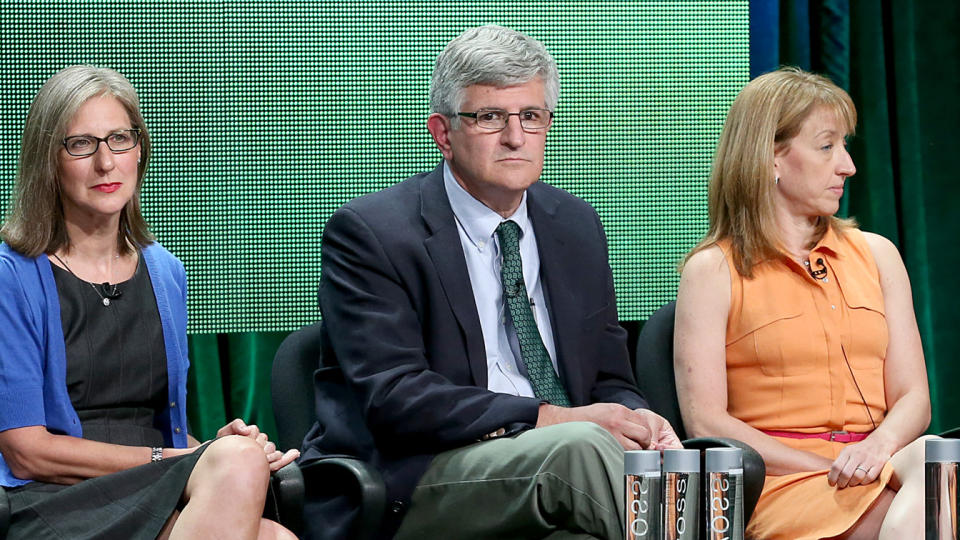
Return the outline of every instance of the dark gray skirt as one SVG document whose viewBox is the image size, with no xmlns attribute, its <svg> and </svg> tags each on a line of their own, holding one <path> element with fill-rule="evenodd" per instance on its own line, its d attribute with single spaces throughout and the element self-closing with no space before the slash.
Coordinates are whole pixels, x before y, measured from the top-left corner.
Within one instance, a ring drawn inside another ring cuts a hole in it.
<svg viewBox="0 0 960 540">
<path fill-rule="evenodd" d="M 155 539 L 172 513 L 178 508 L 188 479 L 207 444 L 190 454 L 171 458 L 100 477 L 89 479 L 70 486 L 38 482 L 34 482 L 17 488 L 7 488 L 11 506 L 11 523 L 7 538 L 11 540 L 26 539 Z"/>
</svg>

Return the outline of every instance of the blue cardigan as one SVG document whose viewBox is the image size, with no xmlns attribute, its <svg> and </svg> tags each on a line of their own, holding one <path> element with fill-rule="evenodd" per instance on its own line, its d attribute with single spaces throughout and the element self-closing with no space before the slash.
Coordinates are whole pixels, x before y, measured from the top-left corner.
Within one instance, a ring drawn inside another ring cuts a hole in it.
<svg viewBox="0 0 960 540">
<path fill-rule="evenodd" d="M 50 262 L 45 254 L 32 259 L 19 254 L 4 243 L 0 245 L 0 431 L 21 427 L 43 425 L 52 433 L 82 437 L 80 422 L 70 400 L 66 384 L 66 357 L 58 294 Z M 177 258 L 156 242 L 142 250 L 154 291 L 160 318 L 167 359 L 168 379 L 168 414 L 162 415 L 160 421 L 166 445 L 181 448 L 187 445 L 187 429 L 185 404 L 187 375 L 189 366 L 186 334 L 187 318 L 186 300 L 187 292 L 185 269 Z M 0 457 L 0 485 L 11 487 L 23 485 L 30 481 L 14 477 L 4 458 Z"/>
</svg>

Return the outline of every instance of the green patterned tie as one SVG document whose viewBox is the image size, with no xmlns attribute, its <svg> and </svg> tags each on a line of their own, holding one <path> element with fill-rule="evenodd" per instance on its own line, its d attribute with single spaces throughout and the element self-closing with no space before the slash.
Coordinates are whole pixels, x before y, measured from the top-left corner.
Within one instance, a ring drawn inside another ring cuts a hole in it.
<svg viewBox="0 0 960 540">
<path fill-rule="evenodd" d="M 504 221 L 496 229 L 502 254 L 501 279 L 503 290 L 519 343 L 523 361 L 536 397 L 555 405 L 569 407 L 571 403 L 554 369 L 548 353 L 543 343 L 533 315 L 523 277 L 521 254 L 519 248 L 519 227 L 514 221 Z"/>
</svg>

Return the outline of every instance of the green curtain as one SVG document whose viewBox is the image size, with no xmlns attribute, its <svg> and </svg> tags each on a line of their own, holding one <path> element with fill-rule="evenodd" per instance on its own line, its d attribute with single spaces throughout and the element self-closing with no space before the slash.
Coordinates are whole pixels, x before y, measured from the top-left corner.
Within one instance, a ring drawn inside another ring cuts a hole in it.
<svg viewBox="0 0 960 540">
<path fill-rule="evenodd" d="M 214 437 L 217 430 L 230 420 L 240 418 L 246 422 L 255 424 L 275 440 L 276 426 L 272 409 L 270 384 L 272 361 L 278 347 L 287 333 L 279 332 L 250 332 L 233 334 L 203 334 L 189 336 L 191 367 L 188 383 L 188 417 L 191 433 L 201 441 Z"/>
<path fill-rule="evenodd" d="M 841 211 L 857 218 L 863 229 L 884 235 L 898 245 L 911 278 L 915 310 L 923 341 L 933 404 L 932 433 L 960 425 L 960 394 L 950 390 L 960 371 L 955 359 L 960 349 L 960 338 L 955 328 L 954 304 L 960 296 L 960 286 L 954 276 L 960 267 L 955 238 L 960 231 L 960 219 L 953 204 L 960 199 L 960 184 L 954 180 L 954 157 L 960 150 L 960 101 L 960 34 L 960 2 L 797 0 L 784 0 L 779 3 L 779 64 L 798 66 L 825 74 L 849 91 L 860 112 L 857 133 L 849 144 L 858 172 L 851 182 Z"/>
</svg>

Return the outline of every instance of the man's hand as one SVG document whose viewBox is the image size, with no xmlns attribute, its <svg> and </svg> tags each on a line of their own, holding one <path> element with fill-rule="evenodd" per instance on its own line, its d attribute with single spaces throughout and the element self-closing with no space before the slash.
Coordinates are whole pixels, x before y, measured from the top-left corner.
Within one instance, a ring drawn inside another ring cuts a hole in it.
<svg viewBox="0 0 960 540">
<path fill-rule="evenodd" d="M 221 437 L 229 435 L 238 435 L 250 438 L 254 440 L 261 446 L 270 465 L 271 471 L 276 471 L 290 463 L 299 457 L 299 450 L 293 449 L 283 452 L 277 449 L 275 443 L 269 441 L 266 433 L 262 433 L 255 424 L 246 425 L 241 419 L 237 418 L 218 430 L 217 437 Z"/>
<path fill-rule="evenodd" d="M 674 448 L 683 448 L 679 440 L 667 421 L 649 410 L 643 409 L 632 410 L 619 404 L 607 403 L 599 403 L 581 407 L 567 408 L 541 403 L 536 427 L 540 427 L 567 422 L 580 421 L 592 422 L 602 427 L 614 436 L 624 449 L 630 450 Z"/>
<path fill-rule="evenodd" d="M 649 449 L 654 449 L 658 450 L 667 449 L 683 449 L 682 444 L 672 427 L 667 420 L 655 413 L 647 409 L 635 409 L 634 412 L 639 413 L 645 417 L 651 433 L 651 443 Z"/>
</svg>

